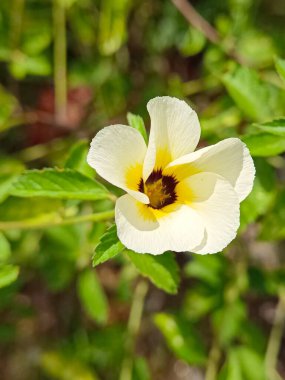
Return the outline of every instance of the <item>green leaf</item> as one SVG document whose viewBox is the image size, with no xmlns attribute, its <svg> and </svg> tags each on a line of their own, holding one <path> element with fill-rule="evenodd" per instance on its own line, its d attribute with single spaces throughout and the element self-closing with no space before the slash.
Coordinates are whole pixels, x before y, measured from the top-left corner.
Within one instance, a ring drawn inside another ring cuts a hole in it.
<svg viewBox="0 0 285 380">
<path fill-rule="evenodd" d="M 274 169 L 269 165 L 265 159 L 260 158 L 256 158 L 255 160 L 256 176 L 254 181 L 254 185 L 252 190 L 248 197 L 241 203 L 241 231 L 250 223 L 254 222 L 259 216 L 267 213 L 272 204 L 276 194 L 276 174 Z"/>
<path fill-rule="evenodd" d="M 276 57 L 275 62 L 275 66 L 278 73 L 281 79 L 283 79 L 285 82 L 285 60 L 278 57 Z"/>
<path fill-rule="evenodd" d="M 247 347 L 238 347 L 237 352 L 239 359 L 243 375 L 243 379 L 246 380 L 266 380 L 264 360 L 265 359 L 258 354 L 258 353 L 251 349 Z"/>
<path fill-rule="evenodd" d="M 191 261 L 186 265 L 185 269 L 185 273 L 187 276 L 196 278 L 213 286 L 220 284 L 223 279 L 223 274 L 225 270 L 225 260 L 223 254 L 217 254 L 215 255 L 194 255 Z"/>
<path fill-rule="evenodd" d="M 229 94 L 240 109 L 248 118 L 257 121 L 263 121 L 266 119 L 281 115 L 284 108 L 284 94 L 277 88 L 265 82 L 262 82 L 255 71 L 251 69 L 243 67 L 238 67 L 234 72 L 228 73 L 223 76 L 222 80 Z"/>
<path fill-rule="evenodd" d="M 1 86 L 0 87 L 0 105 L 1 103 L 0 112 L 0 132 L 7 129 L 11 126 L 13 125 L 13 116 L 18 106 L 18 102 L 16 98 L 13 95 L 6 91 L 6 89 Z"/>
<path fill-rule="evenodd" d="M 242 323 L 245 319 L 246 315 L 245 304 L 238 300 L 234 302 L 236 303 L 227 304 L 222 308 L 217 310 L 213 315 L 213 321 L 217 336 L 219 337 L 220 342 L 226 346 L 235 338 L 239 336 L 239 332 L 242 325 Z"/>
<path fill-rule="evenodd" d="M 218 379 L 225 380 L 245 380 L 242 374 L 242 372 L 241 367 L 238 355 L 235 349 L 231 349 L 228 353 L 226 364 L 222 371 L 222 375 L 223 376 Z"/>
<path fill-rule="evenodd" d="M 11 249 L 10 244 L 6 237 L 5 237 L 3 233 L 0 232 L 0 263 L 3 262 L 7 261 L 7 260 L 11 255 Z"/>
<path fill-rule="evenodd" d="M 9 285 L 17 279 L 19 273 L 19 269 L 17 266 L 11 265 L 0 265 L 0 288 L 2 288 Z"/>
<path fill-rule="evenodd" d="M 285 138 L 282 138 L 279 136 L 267 133 L 262 133 L 255 135 L 247 135 L 242 138 L 243 142 L 246 144 L 249 149 L 252 156 L 257 157 L 266 157 L 279 155 L 285 151 Z"/>
<path fill-rule="evenodd" d="M 172 315 L 164 313 L 160 313 L 155 315 L 154 320 L 156 325 L 165 337 L 168 346 L 175 354 L 178 358 L 185 361 L 190 364 L 198 365 L 202 365 L 206 362 L 206 357 L 203 346 L 202 346 L 200 337 L 199 337 L 190 323 Z"/>
<path fill-rule="evenodd" d="M 93 258 L 93 265 L 94 267 L 112 258 L 124 250 L 124 246 L 119 240 L 117 236 L 117 232 L 116 225 L 112 225 L 101 238 L 99 243 L 95 250 L 95 252 Z"/>
<path fill-rule="evenodd" d="M 13 174 L 0 174 L 0 202 L 1 202 L 7 198 L 12 187 L 12 185 L 15 180 L 17 176 Z"/>
<path fill-rule="evenodd" d="M 18 197 L 46 197 L 62 199 L 96 200 L 108 198 L 109 194 L 106 188 L 98 182 L 87 177 L 76 171 L 69 169 L 44 169 L 42 170 L 33 170 L 27 171 L 20 176 L 17 182 L 15 182 L 11 190 L 11 194 Z"/>
<path fill-rule="evenodd" d="M 139 356 L 140 357 L 136 357 L 134 363 L 134 367 L 132 380 L 151 380 L 151 376 L 150 372 L 146 358 Z"/>
<path fill-rule="evenodd" d="M 83 140 L 78 142 L 74 145 L 69 153 L 68 157 L 65 164 L 65 168 L 69 169 L 73 169 L 79 172 L 88 177 L 93 178 L 94 178 L 95 174 L 95 170 L 91 168 L 88 164 L 86 159 L 89 148 L 87 141 Z"/>
<path fill-rule="evenodd" d="M 253 125 L 253 128 L 260 133 L 260 132 L 264 132 L 279 136 L 281 137 L 285 137 L 285 119 L 283 118 L 279 118 L 281 119 L 277 119 L 263 123 Z"/>
<path fill-rule="evenodd" d="M 107 319 L 108 315 L 108 305 L 106 297 L 104 292 L 97 277 L 95 272 L 88 269 L 81 273 L 80 273 L 77 284 L 78 294 L 86 313 L 90 318 L 99 323 L 105 323 Z"/>
<path fill-rule="evenodd" d="M 10 228 L 17 228 L 19 222 L 22 226 L 24 224 L 28 227 L 36 226 L 38 223 L 47 222 L 52 220 L 57 217 L 61 205 L 60 201 L 56 200 L 51 200 L 47 198 L 43 198 L 25 199 L 13 197 L 9 197 L 8 199 L 3 202 L 0 206 L 0 229 L 10 225 Z"/>
<path fill-rule="evenodd" d="M 260 236 L 261 239 L 270 241 L 283 239 L 285 236 L 285 191 L 281 190 L 278 194 L 273 208 L 267 215 L 261 227 Z"/>
<path fill-rule="evenodd" d="M 168 293 L 173 294 L 177 293 L 178 288 L 179 284 L 179 268 L 173 255 L 171 252 L 167 252 L 161 255 L 156 256 L 148 254 L 139 254 L 129 250 L 125 250 L 128 257 L 135 266 L 142 276 L 148 277 L 153 284 L 162 289 Z"/>
<path fill-rule="evenodd" d="M 46 374 L 52 379 L 63 380 L 99 380 L 95 373 L 93 369 L 88 368 L 83 362 L 79 360 L 75 357 L 70 357 L 66 356 L 59 352 L 53 351 L 55 352 L 48 352 L 44 353 L 41 357 L 41 366 Z"/>
<path fill-rule="evenodd" d="M 128 114 L 127 112 L 127 118 L 129 125 L 139 131 L 143 137 L 146 143 L 148 142 L 148 138 L 144 123 L 144 122 L 141 116 L 133 114 L 129 112 Z"/>
</svg>

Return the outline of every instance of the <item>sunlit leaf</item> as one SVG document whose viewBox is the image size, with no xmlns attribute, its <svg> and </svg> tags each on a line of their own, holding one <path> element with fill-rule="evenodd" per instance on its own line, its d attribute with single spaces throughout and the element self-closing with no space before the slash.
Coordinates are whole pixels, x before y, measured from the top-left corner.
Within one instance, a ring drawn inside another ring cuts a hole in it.
<svg viewBox="0 0 285 380">
<path fill-rule="evenodd" d="M 129 112 L 127 115 L 127 118 L 129 125 L 139 131 L 143 137 L 146 143 L 147 143 L 148 139 L 147 133 L 145 127 L 144 122 L 141 116 L 133 114 Z"/>
<path fill-rule="evenodd" d="M 251 155 L 255 157 L 267 157 L 279 155 L 285 151 L 285 139 L 277 135 L 266 133 L 260 133 L 262 134 L 251 135 L 247 135 L 242 138 L 243 142 L 245 142 L 250 151 Z"/>
<path fill-rule="evenodd" d="M 46 197 L 62 199 L 70 199 L 95 200 L 108 198 L 108 192 L 105 187 L 96 181 L 89 178 L 76 171 L 69 169 L 44 169 L 42 170 L 35 170 L 27 171 L 19 177 L 18 181 L 12 187 L 11 194 L 18 197 Z"/>
<path fill-rule="evenodd" d="M 117 232 L 116 225 L 112 225 L 101 238 L 99 243 L 95 250 L 95 252 L 93 256 L 93 266 L 96 266 L 112 258 L 124 250 L 124 246 L 119 240 L 117 236 Z"/>
<path fill-rule="evenodd" d="M 260 132 L 264 132 L 276 135 L 284 138 L 285 136 L 285 119 L 283 118 L 279 119 L 277 119 L 263 123 L 258 124 L 254 124 L 253 126 L 260 134 Z"/>
<path fill-rule="evenodd" d="M 126 250 L 126 254 L 131 261 L 142 275 L 148 277 L 157 287 L 162 289 L 168 293 L 174 294 L 177 293 L 178 288 L 179 284 L 179 268 L 172 253 L 171 252 L 167 252 L 161 255 L 156 256 L 147 254 L 139 254 L 129 250 Z"/>
<path fill-rule="evenodd" d="M 9 285 L 17 279 L 19 273 L 19 269 L 17 266 L 13 265 L 7 265 L 9 264 L 3 265 L 4 264 L 0 265 L 0 288 L 2 288 Z"/>
<path fill-rule="evenodd" d="M 240 109 L 249 119 L 256 121 L 263 121 L 267 119 L 272 119 L 272 117 L 280 115 L 283 111 L 285 103 L 285 98 L 283 93 L 278 88 L 260 80 L 256 72 L 251 69 L 243 67 L 239 67 L 233 72 L 228 73 L 223 76 L 223 82 L 229 94 Z"/>
</svg>

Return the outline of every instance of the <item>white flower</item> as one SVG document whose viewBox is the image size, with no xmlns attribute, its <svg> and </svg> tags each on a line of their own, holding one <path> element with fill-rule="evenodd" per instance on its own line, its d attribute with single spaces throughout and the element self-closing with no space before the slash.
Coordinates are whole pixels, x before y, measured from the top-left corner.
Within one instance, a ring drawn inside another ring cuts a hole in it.
<svg viewBox="0 0 285 380">
<path fill-rule="evenodd" d="M 115 218 L 119 238 L 126 247 L 140 253 L 160 254 L 168 250 L 179 252 L 188 251 L 202 254 L 219 252 L 234 239 L 239 225 L 239 203 L 251 192 L 255 173 L 253 161 L 245 144 L 237 138 L 228 138 L 214 145 L 194 151 L 200 138 L 200 127 L 197 115 L 184 101 L 169 97 L 157 97 L 148 102 L 147 107 L 151 120 L 151 127 L 148 148 L 140 133 L 131 127 L 122 125 L 113 125 L 100 130 L 91 143 L 87 161 L 104 179 L 127 192 L 116 201 Z"/>
</svg>

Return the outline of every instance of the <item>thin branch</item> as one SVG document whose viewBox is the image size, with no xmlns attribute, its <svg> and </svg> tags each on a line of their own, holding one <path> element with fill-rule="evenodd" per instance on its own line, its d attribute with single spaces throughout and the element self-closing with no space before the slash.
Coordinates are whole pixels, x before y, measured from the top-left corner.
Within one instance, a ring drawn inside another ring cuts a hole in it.
<svg viewBox="0 0 285 380">
<path fill-rule="evenodd" d="M 278 380 L 282 378 L 277 372 L 277 368 L 278 356 L 280 349 L 285 323 L 285 289 L 280 290 L 279 300 L 276 309 L 273 324 L 268 343 L 265 359 L 266 373 L 269 380 Z"/>
<path fill-rule="evenodd" d="M 220 47 L 222 51 L 230 57 L 234 59 L 241 64 L 249 66 L 249 63 L 245 61 L 243 57 L 240 56 L 237 52 L 230 48 L 223 46 L 221 39 L 218 33 L 214 27 L 199 14 L 191 4 L 191 3 L 186 0 L 171 0 L 174 5 L 191 25 L 196 29 L 200 31 L 208 40 Z"/>
<path fill-rule="evenodd" d="M 123 361 L 120 375 L 119 380 L 132 380 L 133 360 L 135 343 L 139 330 L 141 322 L 144 304 L 145 299 L 148 289 L 148 284 L 145 280 L 140 280 L 136 286 L 135 291 L 133 296 L 133 300 L 129 317 L 126 344 L 126 353 L 125 357 Z"/>
<path fill-rule="evenodd" d="M 46 215 L 41 218 L 34 220 L 29 220 L 8 222 L 0 222 L 0 231 L 5 231 L 15 229 L 20 229 L 24 230 L 31 229 L 39 229 L 57 226 L 69 225 L 88 222 L 94 222 L 112 219 L 114 216 L 114 210 L 104 212 L 77 216 L 68 218 L 62 218 L 58 215 L 51 215 L 49 219 Z"/>
<path fill-rule="evenodd" d="M 175 6 L 192 26 L 196 29 L 203 33 L 206 38 L 212 42 L 216 44 L 220 42 L 220 39 L 218 34 L 214 27 L 209 24 L 195 9 L 187 0 L 172 0 L 172 1 Z"/>
</svg>

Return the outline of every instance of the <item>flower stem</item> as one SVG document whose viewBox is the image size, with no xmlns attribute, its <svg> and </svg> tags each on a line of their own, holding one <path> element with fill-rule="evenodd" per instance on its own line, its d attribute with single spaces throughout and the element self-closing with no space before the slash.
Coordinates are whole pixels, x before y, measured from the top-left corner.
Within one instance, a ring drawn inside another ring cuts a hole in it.
<svg viewBox="0 0 285 380">
<path fill-rule="evenodd" d="M 285 290 L 284 288 L 279 291 L 279 300 L 276 309 L 273 324 L 269 338 L 267 349 L 265 357 L 265 363 L 267 378 L 270 380 L 277 380 L 281 379 L 277 372 L 276 365 L 277 367 L 278 356 L 280 349 L 281 342 L 285 323 Z"/>
<path fill-rule="evenodd" d="M 137 285 L 134 292 L 128 324 L 127 331 L 127 336 L 125 350 L 125 356 L 122 365 L 119 380 L 131 380 L 132 378 L 133 361 L 135 344 L 136 338 L 137 337 L 141 322 L 144 304 L 145 299 L 148 289 L 148 284 L 145 280 L 140 280 Z"/>
<path fill-rule="evenodd" d="M 53 0 L 53 17 L 54 39 L 54 77 L 55 99 L 55 112 L 56 122 L 59 124 L 66 124 L 67 100 L 67 78 L 66 55 L 66 12 L 65 7 L 62 1 L 57 0 Z"/>
<path fill-rule="evenodd" d="M 73 224 L 89 222 L 94 222 L 111 219 L 114 217 L 114 210 L 97 213 L 77 216 L 64 219 L 57 215 L 47 219 L 46 216 L 43 216 L 43 219 L 31 220 L 20 221 L 6 222 L 0 222 L 0 231 L 5 231 L 15 229 L 33 229 L 46 228 L 56 226 L 70 225 Z"/>
<path fill-rule="evenodd" d="M 206 370 L 205 379 L 206 380 L 216 380 L 219 362 L 221 355 L 221 351 L 217 340 L 214 338 L 213 344 L 210 351 Z"/>
</svg>

